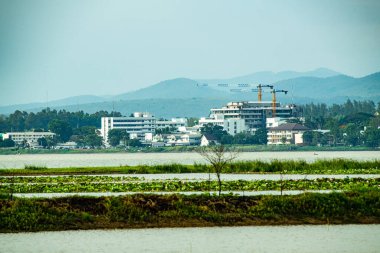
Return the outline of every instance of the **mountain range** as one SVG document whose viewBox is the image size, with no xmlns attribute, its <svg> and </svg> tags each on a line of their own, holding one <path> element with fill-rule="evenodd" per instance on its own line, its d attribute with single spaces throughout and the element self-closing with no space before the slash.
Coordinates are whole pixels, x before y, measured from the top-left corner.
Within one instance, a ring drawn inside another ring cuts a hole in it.
<svg viewBox="0 0 380 253">
<path fill-rule="evenodd" d="M 207 116 L 211 107 L 219 107 L 229 101 L 250 100 L 257 100 L 257 92 L 231 92 L 230 88 L 220 87 L 216 85 L 221 83 L 235 86 L 242 83 L 251 84 L 273 84 L 276 89 L 289 90 L 288 95 L 278 94 L 278 101 L 285 103 L 296 103 L 300 104 L 313 102 L 335 103 L 342 103 L 348 99 L 380 101 L 380 72 L 359 78 L 350 77 L 328 69 L 321 68 L 313 71 L 303 72 L 286 71 L 277 73 L 266 71 L 238 77 L 225 79 L 198 79 L 180 78 L 163 81 L 145 88 L 135 91 L 107 97 L 88 95 L 71 97 L 46 103 L 36 103 L 4 106 L 0 107 L 0 113 L 8 114 L 16 110 L 38 111 L 47 106 L 56 109 L 64 109 L 72 111 L 82 110 L 88 112 L 94 112 L 100 110 L 115 110 L 127 114 L 136 111 L 150 111 L 158 117 L 178 117 L 192 116 L 196 117 Z M 268 92 L 263 94 L 263 100 L 270 100 L 272 95 Z M 244 90 L 249 91 L 254 85 Z"/>
</svg>

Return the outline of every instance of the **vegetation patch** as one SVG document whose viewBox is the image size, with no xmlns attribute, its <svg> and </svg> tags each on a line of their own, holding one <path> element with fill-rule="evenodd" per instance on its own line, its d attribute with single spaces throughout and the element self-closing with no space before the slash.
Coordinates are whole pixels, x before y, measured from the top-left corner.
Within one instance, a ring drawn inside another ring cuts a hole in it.
<svg viewBox="0 0 380 253">
<path fill-rule="evenodd" d="M 345 159 L 332 159 L 330 160 L 317 160 L 310 163 L 300 160 L 282 160 L 262 161 L 258 160 L 248 161 L 238 161 L 228 164 L 222 173 L 271 173 L 294 174 L 380 174 L 380 160 L 366 161 L 360 161 Z M 81 167 L 59 168 L 48 168 L 37 166 L 25 167 L 25 169 L 1 169 L 0 174 L 5 176 L 10 175 L 41 175 L 96 174 L 144 174 L 167 173 L 205 173 L 212 172 L 211 166 L 204 164 L 195 164 L 191 165 L 174 164 L 146 165 L 131 166 L 125 165 L 114 167 Z"/>
<path fill-rule="evenodd" d="M 340 190 L 369 189 L 376 189 L 380 190 L 380 178 L 373 178 L 369 179 L 359 178 L 331 179 L 333 178 L 320 178 L 312 180 L 280 180 L 276 181 L 270 180 L 244 181 L 246 180 L 228 181 L 222 181 L 220 186 L 218 181 L 195 181 L 173 180 L 141 181 L 135 180 L 127 181 L 123 180 L 119 181 L 111 177 L 100 179 L 96 179 L 104 181 L 90 181 L 94 178 L 88 177 L 89 181 L 60 181 L 63 178 L 49 178 L 50 182 L 31 182 L 27 183 L 18 181 L 10 181 L 14 178 L 9 178 L 7 182 L 0 184 L 0 192 L 7 193 L 62 193 L 85 192 L 170 192 L 199 191 L 203 192 L 212 191 L 218 191 L 221 185 L 221 191 L 242 191 L 291 190 Z"/>
<path fill-rule="evenodd" d="M 53 230 L 84 229 L 119 228 L 174 227 L 197 226 L 225 226 L 250 225 L 319 224 L 380 223 L 380 191 L 360 191 L 344 193 L 319 194 L 310 193 L 293 196 L 253 196 L 249 197 L 226 195 L 219 196 L 199 195 L 186 196 L 182 195 L 143 195 L 139 194 L 120 197 L 78 197 L 47 199 L 0 199 L 0 232 L 15 232 Z"/>
</svg>

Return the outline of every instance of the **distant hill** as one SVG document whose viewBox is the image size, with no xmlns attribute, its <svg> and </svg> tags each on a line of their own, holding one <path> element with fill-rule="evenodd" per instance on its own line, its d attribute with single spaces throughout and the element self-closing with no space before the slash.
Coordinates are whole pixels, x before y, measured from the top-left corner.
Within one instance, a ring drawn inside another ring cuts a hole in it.
<svg viewBox="0 0 380 253">
<path fill-rule="evenodd" d="M 347 97 L 345 98 L 358 97 L 367 98 L 380 96 L 380 72 L 360 78 L 355 78 L 343 75 L 324 78 L 306 77 L 301 77 L 293 79 L 279 81 L 274 84 L 277 88 L 288 90 L 291 95 L 301 97 L 311 97 L 325 100 L 330 98 L 339 97 Z"/>
<path fill-rule="evenodd" d="M 139 90 L 118 95 L 111 98 L 113 100 L 146 99 L 157 98 L 162 99 L 195 98 L 202 98 L 204 97 L 213 98 L 227 97 L 228 95 L 224 92 L 220 91 L 207 87 L 197 86 L 197 82 L 193 80 L 185 78 L 176 78 L 178 79 L 167 80 Z"/>
<path fill-rule="evenodd" d="M 260 84 L 258 83 L 267 84 L 271 84 L 283 80 L 291 79 L 299 77 L 313 77 L 322 78 L 334 76 L 342 74 L 326 68 L 321 68 L 311 71 L 305 72 L 285 71 L 276 73 L 269 71 L 258 72 L 251 74 L 232 78 L 224 79 L 201 79 L 197 82 L 212 84 L 213 85 L 221 83 L 237 84 L 241 83 Z"/>
<path fill-rule="evenodd" d="M 83 110 L 87 112 L 93 112 L 101 110 L 115 110 L 127 114 L 136 111 L 148 111 L 154 113 L 157 117 L 196 116 L 207 116 L 211 107 L 219 107 L 230 101 L 240 101 L 257 100 L 257 93 L 232 93 L 228 89 L 222 90 L 213 89 L 211 85 L 204 87 L 200 81 L 184 78 L 166 80 L 143 89 L 110 97 L 80 96 L 49 102 L 48 106 L 55 109 L 64 109 L 72 111 Z M 334 72 L 326 69 L 319 69 L 308 73 L 322 77 L 308 76 L 303 76 L 272 82 L 261 82 L 265 83 L 273 83 L 277 89 L 284 89 L 290 92 L 286 95 L 280 93 L 277 98 L 279 102 L 301 104 L 313 102 L 317 103 L 321 102 L 329 104 L 345 102 L 349 98 L 353 100 L 372 100 L 376 102 L 380 102 L 380 72 L 359 78 L 342 75 L 338 75 Z M 7 114 L 17 110 L 37 111 L 46 107 L 47 103 L 35 103 L 33 104 L 5 106 L 0 107 L 0 113 Z M 287 78 L 301 73 L 298 72 L 290 72 L 275 73 L 276 78 Z M 263 93 L 263 100 L 271 100 L 271 93 Z M 263 80 L 267 72 L 253 74 L 256 78 L 263 74 Z M 226 83 L 227 79 L 221 79 L 221 83 Z"/>
<path fill-rule="evenodd" d="M 37 103 L 21 104 L 5 106 L 1 106 L 0 109 L 0 113 L 8 113 L 13 112 L 16 110 L 32 110 L 36 108 L 42 108 L 51 107 L 51 108 L 60 106 L 73 105 L 77 106 L 79 111 L 80 109 L 80 105 L 90 103 L 95 103 L 100 102 L 108 100 L 107 99 L 103 97 L 91 95 L 83 95 L 79 96 L 76 96 L 52 101 Z"/>
<path fill-rule="evenodd" d="M 191 98 L 187 99 L 150 99 L 128 100 L 110 101 L 97 103 L 81 104 L 79 109 L 89 113 L 93 113 L 102 110 L 112 111 L 113 110 L 120 112 L 124 115 L 128 115 L 135 111 L 150 112 L 158 118 L 163 117 L 163 118 L 182 117 L 197 117 L 206 116 L 210 113 L 210 108 L 214 108 L 219 107 L 227 103 L 230 99 L 220 99 L 198 98 Z M 78 111 L 78 105 L 68 105 L 66 106 L 56 106 L 51 108 L 56 110 L 64 109 L 68 111 Z M 36 108 L 26 111 L 38 112 L 45 107 Z"/>
</svg>

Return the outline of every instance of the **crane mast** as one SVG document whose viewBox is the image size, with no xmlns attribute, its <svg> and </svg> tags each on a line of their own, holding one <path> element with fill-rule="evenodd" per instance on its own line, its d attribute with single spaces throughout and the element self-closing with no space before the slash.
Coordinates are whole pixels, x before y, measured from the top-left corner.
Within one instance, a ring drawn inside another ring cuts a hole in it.
<svg viewBox="0 0 380 253">
<path fill-rule="evenodd" d="M 262 100 L 262 88 L 267 87 L 271 89 L 273 89 L 273 85 L 264 85 L 260 84 L 257 86 L 258 90 L 258 102 L 261 102 Z"/>
<path fill-rule="evenodd" d="M 274 89 L 271 91 L 272 95 L 272 117 L 276 117 L 276 93 L 281 92 L 285 93 L 286 95 L 288 91 L 284 90 L 276 90 Z"/>
</svg>

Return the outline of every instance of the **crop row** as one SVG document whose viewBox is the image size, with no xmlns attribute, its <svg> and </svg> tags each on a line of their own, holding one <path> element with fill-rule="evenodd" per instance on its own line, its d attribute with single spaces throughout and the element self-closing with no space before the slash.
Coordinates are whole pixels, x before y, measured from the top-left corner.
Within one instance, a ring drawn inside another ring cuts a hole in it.
<svg viewBox="0 0 380 253">
<path fill-rule="evenodd" d="M 69 184 L 65 183 L 49 184 L 0 184 L 0 192 L 9 193 L 58 193 L 81 192 L 157 192 L 161 191 L 168 192 L 193 191 L 214 191 L 218 190 L 218 181 L 152 181 L 150 182 L 138 182 L 116 183 L 77 183 Z M 269 180 L 247 181 L 242 180 L 234 181 L 228 181 L 222 182 L 222 191 L 254 191 L 277 190 L 349 190 L 367 188 L 371 188 L 380 189 L 380 179 L 363 179 L 359 178 L 333 179 L 328 179 L 322 178 L 313 180 L 293 180 L 275 181 Z"/>
<path fill-rule="evenodd" d="M 29 177 L 0 177 L 0 183 L 68 183 L 66 182 L 73 183 L 84 183 L 107 182 L 115 182 L 134 181 L 143 180 L 145 179 L 140 177 L 124 176 L 95 176 L 77 175 L 75 176 L 58 176 L 50 177 L 52 176 L 33 177 L 29 176 Z"/>
</svg>

